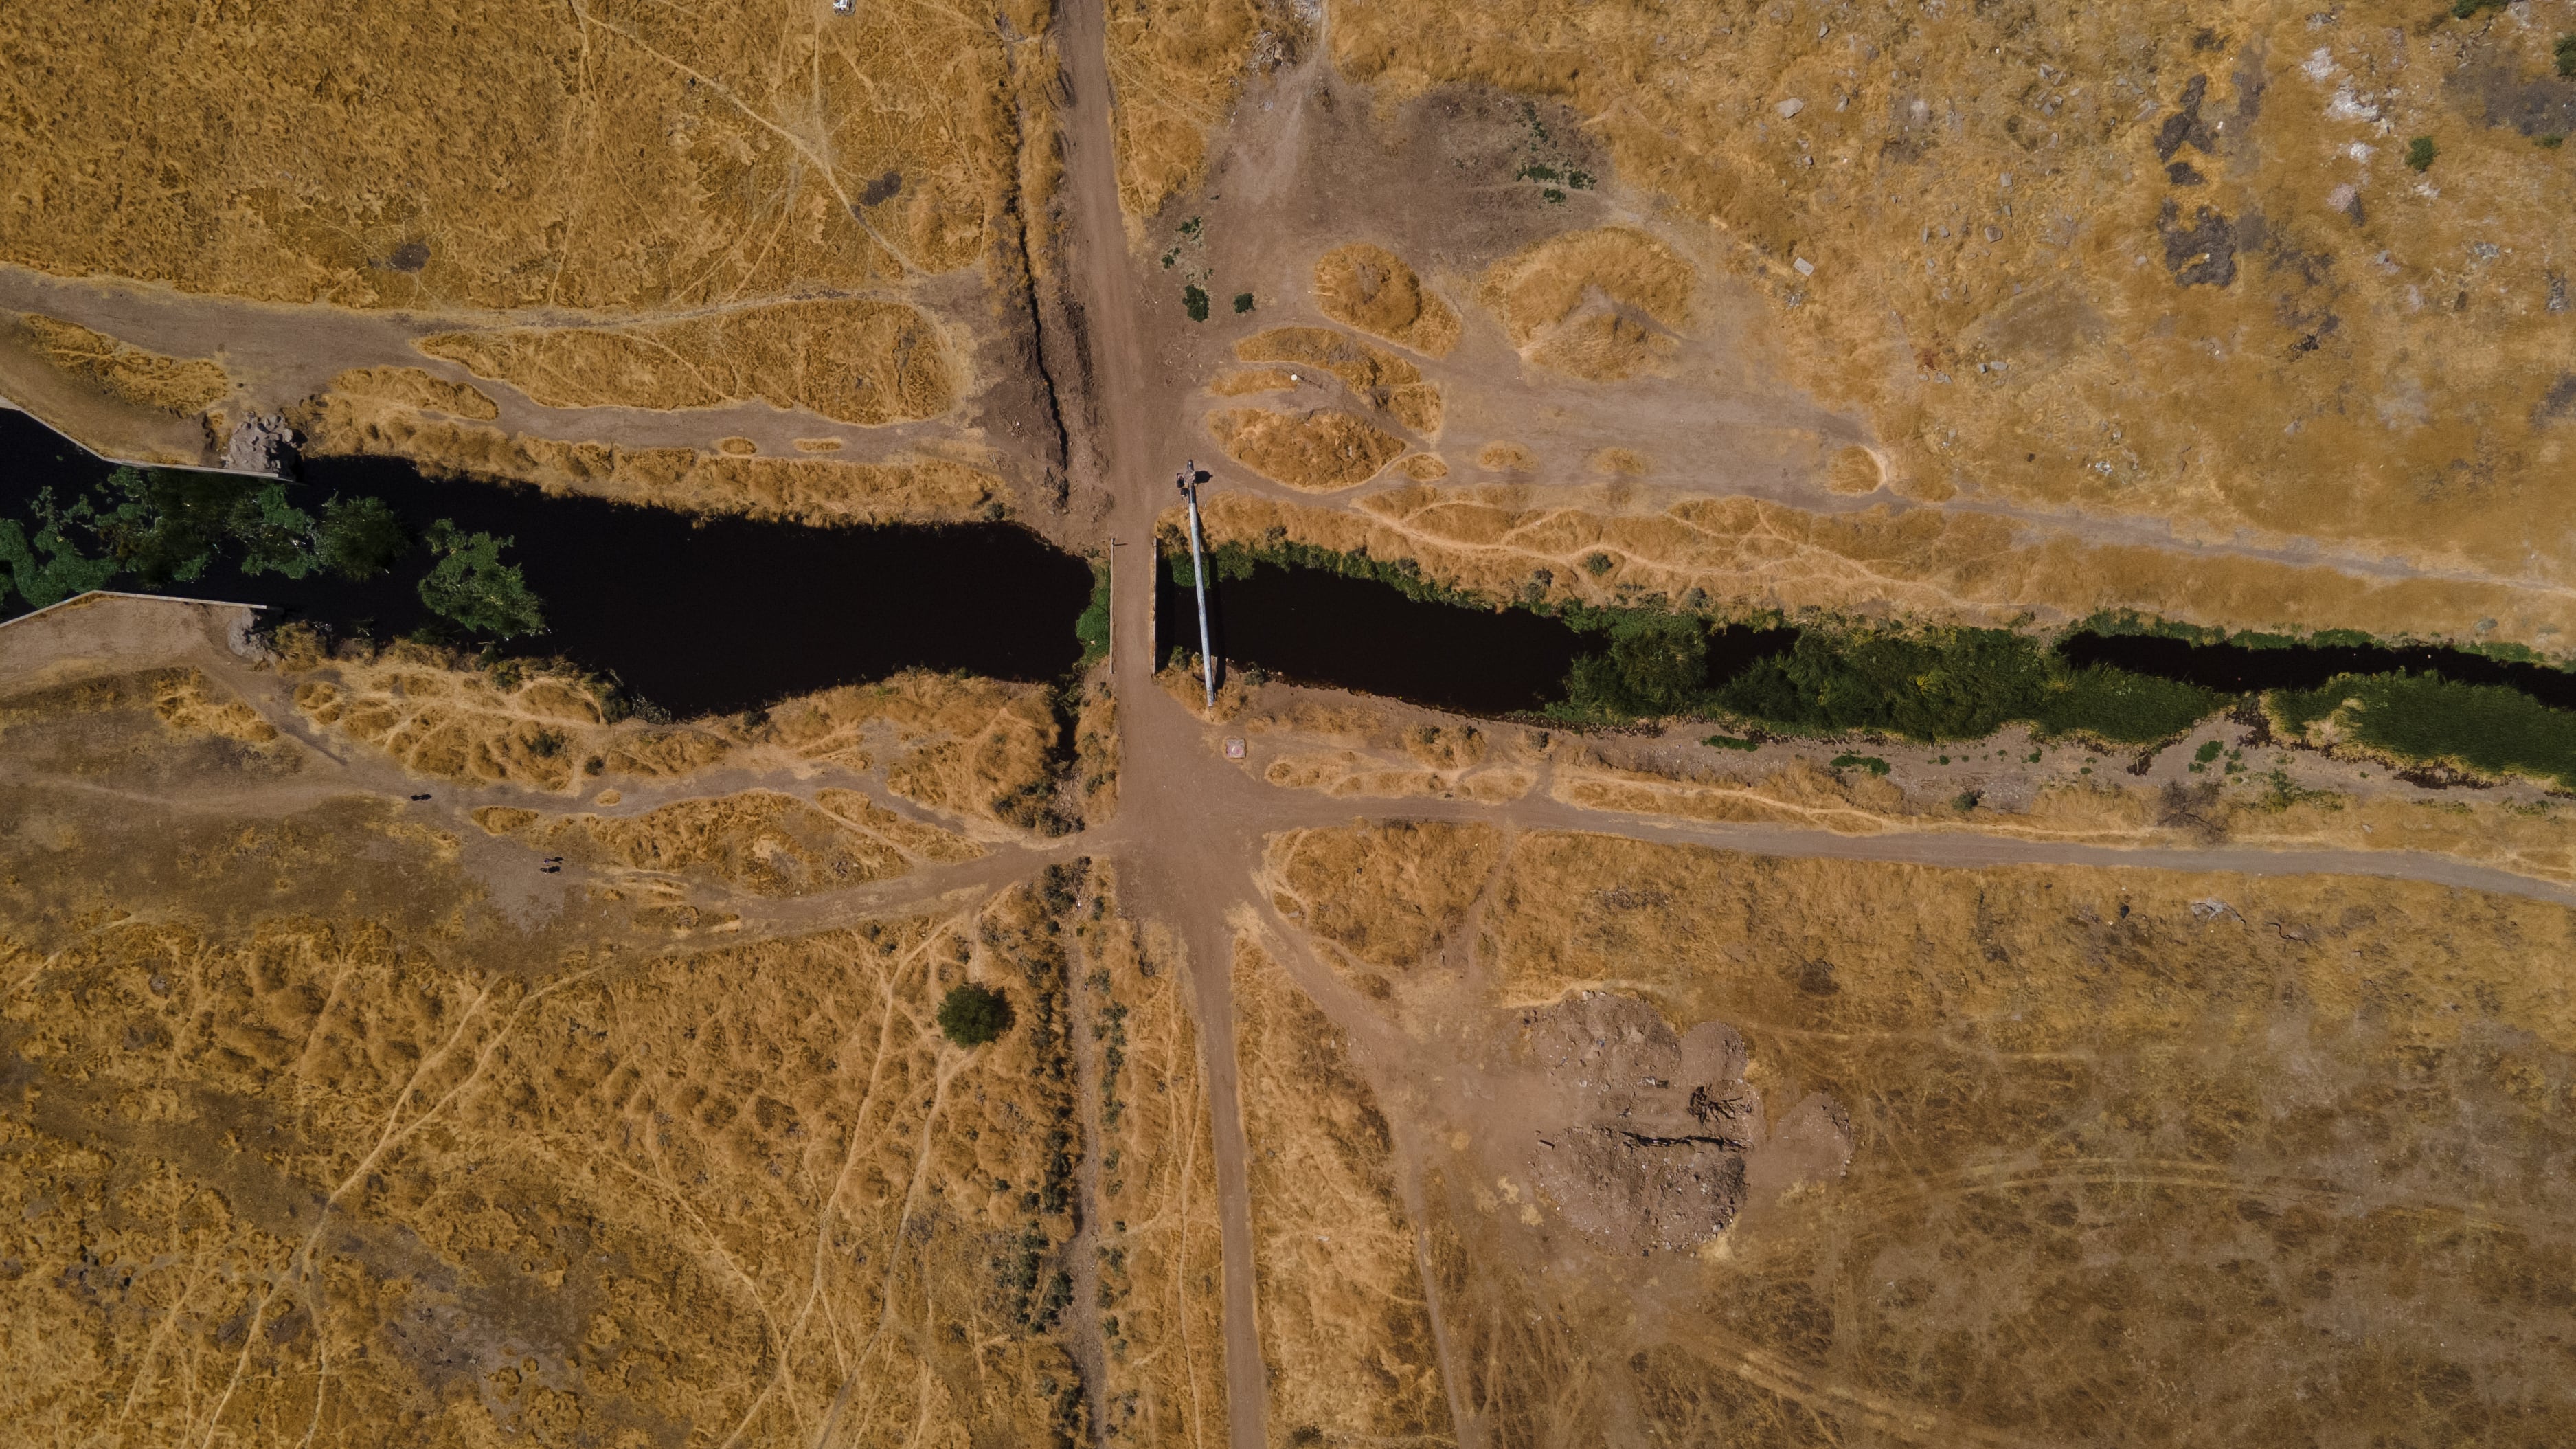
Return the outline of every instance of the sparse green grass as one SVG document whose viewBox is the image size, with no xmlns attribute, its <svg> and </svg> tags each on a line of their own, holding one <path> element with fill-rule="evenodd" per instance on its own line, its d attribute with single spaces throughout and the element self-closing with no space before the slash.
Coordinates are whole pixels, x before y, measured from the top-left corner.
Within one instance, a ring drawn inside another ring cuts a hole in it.
<svg viewBox="0 0 2576 1449">
<path fill-rule="evenodd" d="M 2443 763 L 2491 774 L 2517 774 L 2549 782 L 2562 789 L 2576 789 L 2576 713 L 2552 709 L 2511 688 L 2449 682 L 2429 673 L 2341 677 L 2314 691 L 2275 691 L 2267 703 L 2282 727 L 2294 731 L 2330 717 L 2343 737 L 2363 747 L 2405 760 Z"/>
<path fill-rule="evenodd" d="M 1111 634 L 1111 594 L 1110 571 L 1107 562 L 1096 558 L 1090 561 L 1094 582 L 1086 610 L 1076 619 L 1075 632 L 1082 645 L 1082 654 L 1078 668 L 1087 669 L 1109 655 Z"/>
<path fill-rule="evenodd" d="M 1747 752 L 1755 751 L 1760 748 L 1760 741 L 1719 733 L 1705 737 L 1702 741 L 1704 745 L 1724 749 Z"/>
</svg>

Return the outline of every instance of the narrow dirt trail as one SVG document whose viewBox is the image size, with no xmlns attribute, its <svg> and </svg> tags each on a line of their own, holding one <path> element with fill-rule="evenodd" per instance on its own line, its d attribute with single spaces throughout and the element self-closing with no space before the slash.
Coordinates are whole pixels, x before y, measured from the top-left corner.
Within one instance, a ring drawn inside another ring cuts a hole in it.
<svg viewBox="0 0 2576 1449">
<path fill-rule="evenodd" d="M 1252 1229 L 1230 989 L 1231 937 L 1223 911 L 1247 886 L 1238 858 L 1199 804 L 1203 791 L 1232 773 L 1203 750 L 1200 725 L 1153 684 L 1154 525 L 1170 472 L 1183 460 L 1154 452 L 1154 419 L 1173 415 L 1148 348 L 1120 206 L 1102 0 L 1070 0 L 1058 10 L 1058 35 L 1069 98 L 1063 113 L 1067 283 L 1087 330 L 1093 395 L 1066 411 L 1072 428 L 1089 435 L 1077 452 L 1111 499 L 1114 684 L 1122 703 L 1120 780 L 1119 859 L 1135 911 L 1175 929 L 1188 952 L 1212 1121 L 1223 1262 L 1223 1309 L 1230 1440 L 1239 1449 L 1265 1444 L 1266 1385 L 1256 1326 Z"/>
</svg>

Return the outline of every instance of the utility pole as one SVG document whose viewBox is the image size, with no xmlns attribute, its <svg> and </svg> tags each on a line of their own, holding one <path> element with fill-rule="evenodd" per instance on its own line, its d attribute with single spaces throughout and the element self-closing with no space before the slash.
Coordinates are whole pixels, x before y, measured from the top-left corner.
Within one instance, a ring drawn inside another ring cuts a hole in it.
<svg viewBox="0 0 2576 1449">
<path fill-rule="evenodd" d="M 1206 569 L 1202 540 L 1197 486 L 1212 476 L 1197 469 L 1192 459 L 1186 465 L 1175 482 L 1188 504 L 1194 583 L 1202 651 L 1202 672 L 1206 707 L 1212 712 L 1216 701 L 1215 664 L 1208 613 Z"/>
</svg>

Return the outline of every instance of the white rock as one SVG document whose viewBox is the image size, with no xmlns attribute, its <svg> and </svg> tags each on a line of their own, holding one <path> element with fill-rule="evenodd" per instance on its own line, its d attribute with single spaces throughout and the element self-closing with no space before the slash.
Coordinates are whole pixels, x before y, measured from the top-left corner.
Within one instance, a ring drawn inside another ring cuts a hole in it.
<svg viewBox="0 0 2576 1449">
<path fill-rule="evenodd" d="M 1803 276 L 1812 276 L 1816 270 L 1814 264 L 1802 256 L 1793 260 L 1793 268 Z"/>
<path fill-rule="evenodd" d="M 1805 102 L 1801 99 L 1793 97 L 1778 102 L 1775 108 L 1779 116 L 1784 119 L 1792 118 L 1804 110 Z"/>
</svg>

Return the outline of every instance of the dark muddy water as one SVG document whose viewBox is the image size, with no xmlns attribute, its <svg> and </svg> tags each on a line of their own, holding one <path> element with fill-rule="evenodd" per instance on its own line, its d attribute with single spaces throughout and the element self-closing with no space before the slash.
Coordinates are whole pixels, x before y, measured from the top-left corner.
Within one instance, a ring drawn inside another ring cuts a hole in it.
<svg viewBox="0 0 2576 1449">
<path fill-rule="evenodd" d="M 1605 637 L 1575 630 L 1557 619 L 1517 608 L 1497 611 L 1415 600 L 1391 585 L 1317 569 L 1262 563 L 1248 577 L 1216 580 L 1210 591 L 1210 619 L 1216 655 L 1239 666 L 1252 665 L 1299 683 L 1353 690 L 1468 714 L 1505 715 L 1538 710 L 1565 697 L 1567 677 L 1576 659 L 1607 648 Z M 1714 684 L 1764 655 L 1784 650 L 1796 639 L 1792 630 L 1724 629 L 1708 641 L 1709 680 Z M 1157 601 L 1157 637 L 1162 650 L 1197 649 L 1199 636 L 1193 591 L 1165 568 Z"/>
<path fill-rule="evenodd" d="M 435 518 L 516 540 L 504 554 L 541 599 L 548 632 L 501 645 L 506 654 L 567 657 L 677 715 L 739 711 L 805 692 L 920 667 L 1031 681 L 1061 676 L 1080 659 L 1073 626 L 1092 588 L 1089 566 L 1018 526 L 824 528 L 687 514 L 547 494 L 517 485 L 425 479 L 407 463 L 384 459 L 309 459 L 289 498 L 309 512 L 333 495 L 382 497 L 417 535 Z M 417 549 L 385 576 L 355 584 L 328 575 L 244 577 L 220 561 L 195 581 L 166 585 L 160 592 L 271 605 L 275 615 L 389 638 L 438 624 L 415 590 L 432 559 Z M 49 484 L 60 498 L 105 476 L 108 467 L 22 413 L 0 408 L 0 516 L 25 518 L 27 500 Z M 142 591 L 130 575 L 107 587 Z M 12 595 L 5 614 L 26 608 Z"/>
<path fill-rule="evenodd" d="M 2576 673 L 2535 664 L 2504 662 L 2455 649 L 2436 647 L 2326 646 L 2253 647 L 2239 644 L 2196 645 L 2168 638 L 2080 633 L 2066 637 L 2058 648 L 2077 667 L 2103 664 L 2228 692 L 2257 692 L 2274 689 L 2315 689 L 2338 675 L 2433 671 L 2449 681 L 2510 687 L 2552 707 L 2576 710 Z"/>
</svg>

